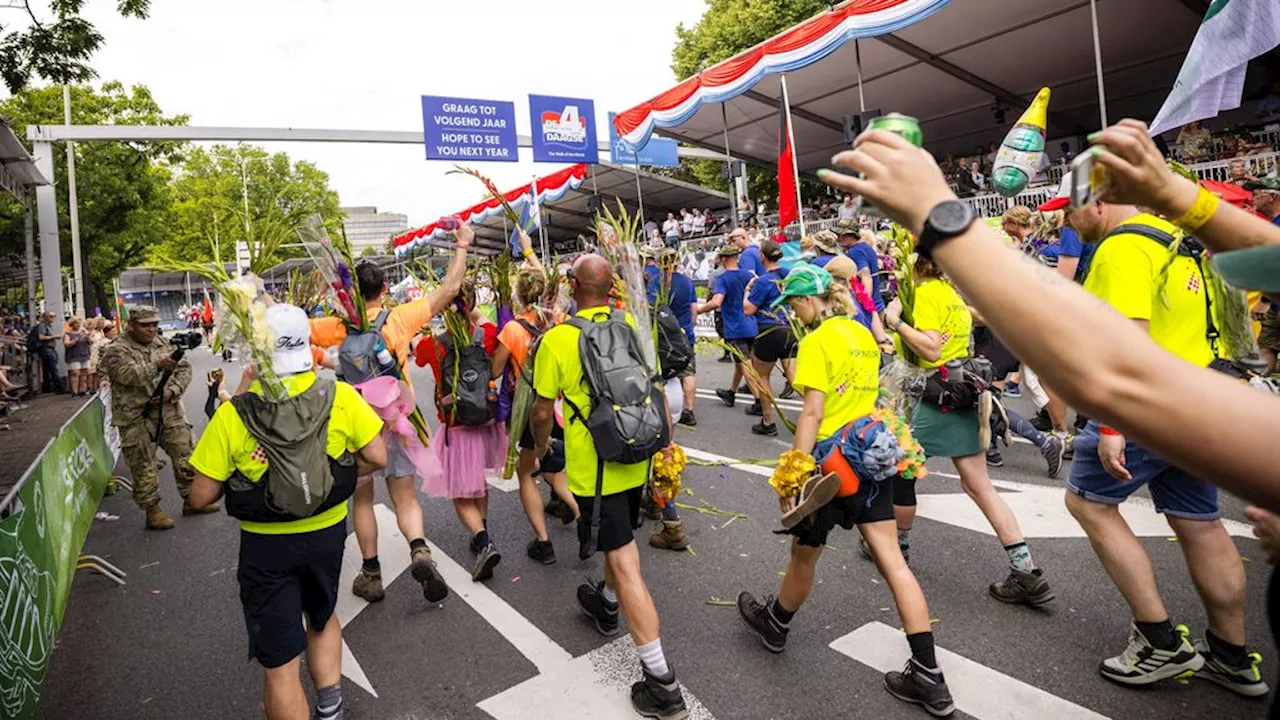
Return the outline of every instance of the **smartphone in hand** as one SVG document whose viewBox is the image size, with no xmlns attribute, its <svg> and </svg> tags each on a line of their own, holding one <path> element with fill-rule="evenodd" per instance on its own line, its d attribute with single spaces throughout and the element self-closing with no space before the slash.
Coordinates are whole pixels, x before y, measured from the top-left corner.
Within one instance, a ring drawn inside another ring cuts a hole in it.
<svg viewBox="0 0 1280 720">
<path fill-rule="evenodd" d="M 1075 209 L 1089 205 L 1096 201 L 1098 197 L 1108 189 L 1109 183 L 1106 167 L 1095 161 L 1095 156 L 1090 152 L 1084 152 L 1073 160 L 1070 166 L 1072 181 L 1070 192 L 1070 208 Z"/>
</svg>

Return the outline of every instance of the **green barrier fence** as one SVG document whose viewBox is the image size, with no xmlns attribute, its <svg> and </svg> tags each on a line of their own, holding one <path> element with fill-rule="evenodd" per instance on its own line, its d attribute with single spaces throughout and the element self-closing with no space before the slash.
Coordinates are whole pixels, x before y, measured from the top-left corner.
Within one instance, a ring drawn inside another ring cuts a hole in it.
<svg viewBox="0 0 1280 720">
<path fill-rule="evenodd" d="M 114 467 L 114 455 L 104 434 L 105 408 L 102 398 L 94 398 L 69 420 L 0 506 L 0 596 L 0 717 L 21 720 L 33 717 L 58 630 L 64 614 L 77 559 Z"/>
</svg>

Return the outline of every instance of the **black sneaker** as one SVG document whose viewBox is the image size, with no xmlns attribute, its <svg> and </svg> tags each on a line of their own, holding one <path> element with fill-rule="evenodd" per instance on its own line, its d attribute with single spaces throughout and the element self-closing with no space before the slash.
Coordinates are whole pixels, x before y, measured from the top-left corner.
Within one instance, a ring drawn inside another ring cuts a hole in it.
<svg viewBox="0 0 1280 720">
<path fill-rule="evenodd" d="M 1261 654 L 1256 652 L 1249 653 L 1246 657 L 1247 664 L 1240 668 L 1232 667 L 1214 655 L 1206 641 L 1198 639 L 1194 644 L 1194 648 L 1205 660 L 1204 666 L 1196 673 L 1196 677 L 1211 681 L 1245 697 L 1262 697 L 1268 694 L 1269 688 L 1261 676 L 1259 669 L 1262 659 Z"/>
<path fill-rule="evenodd" d="M 1003 458 L 998 449 L 992 448 L 986 452 L 986 462 L 989 467 L 1002 467 L 1004 464 Z"/>
<path fill-rule="evenodd" d="M 736 395 L 731 389 L 716 389 L 715 393 L 719 399 L 723 402 L 726 407 L 733 407 L 735 403 Z"/>
<path fill-rule="evenodd" d="M 484 548 L 484 544 L 480 539 L 478 535 L 473 535 L 469 542 L 469 549 L 472 555 L 478 555 Z"/>
<path fill-rule="evenodd" d="M 475 564 L 472 571 L 472 579 L 477 582 L 490 579 L 493 575 L 493 570 L 499 563 L 501 559 L 501 555 L 495 545 L 491 541 L 479 553 Z"/>
<path fill-rule="evenodd" d="M 697 427 L 697 420 L 693 411 L 688 410 L 684 410 L 679 417 L 678 424 L 684 425 L 690 427 Z"/>
<path fill-rule="evenodd" d="M 789 384 L 787 384 L 783 391 L 778 395 L 779 399 L 790 399 L 796 397 L 797 393 L 793 386 Z"/>
<path fill-rule="evenodd" d="M 774 436 L 778 435 L 777 425 L 773 423 L 769 424 L 765 424 L 763 421 L 752 425 L 751 430 L 752 433 L 757 435 Z"/>
<path fill-rule="evenodd" d="M 1126 648 L 1120 655 L 1103 660 L 1098 670 L 1107 679 L 1126 685 L 1146 685 L 1170 678 L 1189 676 L 1205 666 L 1205 658 L 1197 652 L 1189 639 L 1189 629 L 1184 625 L 1175 626 L 1178 644 L 1172 650 L 1163 650 L 1155 647 L 1134 625 Z"/>
<path fill-rule="evenodd" d="M 997 582 L 990 585 L 989 592 L 996 599 L 1011 604 L 1024 604 L 1035 607 L 1045 604 L 1053 600 L 1055 596 L 1053 591 L 1044 577 L 1041 569 L 1037 568 L 1028 574 L 1014 569 L 1010 569 L 1010 574 L 1006 580 Z"/>
<path fill-rule="evenodd" d="M 749 407 L 744 410 L 744 415 L 751 416 L 761 417 L 763 414 L 761 401 L 755 400 Z"/>
<path fill-rule="evenodd" d="M 1064 438 L 1052 433 L 1048 437 L 1048 444 L 1040 450 L 1047 463 L 1047 473 L 1049 478 L 1056 478 L 1059 474 L 1063 466 L 1066 446 Z"/>
<path fill-rule="evenodd" d="M 740 617 L 747 626 L 757 634 L 765 648 L 774 653 L 780 653 L 784 650 L 789 629 L 780 625 L 767 608 L 773 603 L 773 596 L 766 596 L 764 604 L 759 603 L 749 592 L 741 592 L 736 602 Z"/>
<path fill-rule="evenodd" d="M 550 540 L 542 541 L 535 538 L 528 544 L 527 553 L 528 557 L 542 564 L 547 565 L 554 564 L 556 560 L 553 544 Z"/>
<path fill-rule="evenodd" d="M 658 720 L 685 720 L 689 715 L 679 684 L 675 680 L 674 670 L 669 669 L 667 678 L 656 678 L 642 665 L 643 679 L 633 684 L 631 688 L 631 698 L 634 709 L 643 717 Z"/>
<path fill-rule="evenodd" d="M 726 352 L 716 361 L 722 363 L 731 363 L 735 362 L 735 358 L 728 352 Z"/>
<path fill-rule="evenodd" d="M 1036 415 L 1029 420 L 1030 424 L 1036 429 L 1041 432 L 1050 432 L 1054 429 L 1053 424 L 1047 409 L 1042 407 Z"/>
<path fill-rule="evenodd" d="M 448 596 L 448 586 L 439 572 L 433 559 L 429 548 L 424 547 L 411 552 L 411 573 L 413 578 L 422 585 L 424 597 L 428 602 L 440 602 Z"/>
<path fill-rule="evenodd" d="M 932 672 L 920 665 L 913 657 L 907 663 L 902 672 L 892 671 L 885 674 L 884 679 L 886 690 L 895 697 L 906 702 L 921 705 L 927 712 L 936 717 L 947 717 L 955 711 L 955 705 L 941 673 Z"/>
<path fill-rule="evenodd" d="M 602 592 L 605 583 L 601 582 L 595 585 L 584 583 L 577 588 L 577 598 L 579 606 L 586 615 L 594 620 L 597 630 L 606 637 L 616 636 L 620 632 L 618 606 L 616 603 L 611 603 L 604 598 Z"/>
</svg>

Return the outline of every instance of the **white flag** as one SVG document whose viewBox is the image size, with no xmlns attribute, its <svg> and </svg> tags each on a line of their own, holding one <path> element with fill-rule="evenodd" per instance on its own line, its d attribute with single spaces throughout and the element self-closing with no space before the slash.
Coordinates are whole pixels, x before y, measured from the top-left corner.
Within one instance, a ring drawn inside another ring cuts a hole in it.
<svg viewBox="0 0 1280 720">
<path fill-rule="evenodd" d="M 1273 0 L 1213 0 L 1192 44 L 1172 90 L 1150 127 L 1152 136 L 1191 122 L 1213 117 L 1223 111 L 1238 108 L 1241 104 L 1247 63 L 1252 59 L 1270 51 L 1280 44 L 1280 4 Z"/>
</svg>

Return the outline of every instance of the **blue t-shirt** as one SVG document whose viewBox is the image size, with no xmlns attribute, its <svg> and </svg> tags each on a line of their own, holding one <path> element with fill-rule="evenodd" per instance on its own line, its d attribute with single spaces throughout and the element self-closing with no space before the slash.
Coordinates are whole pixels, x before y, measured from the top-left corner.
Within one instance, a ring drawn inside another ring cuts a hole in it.
<svg viewBox="0 0 1280 720">
<path fill-rule="evenodd" d="M 1271 222 L 1276 225 L 1280 225 L 1280 215 L 1279 215 L 1274 218 L 1272 218 Z"/>
<path fill-rule="evenodd" d="M 872 287 L 866 288 L 870 295 L 877 311 L 883 311 L 885 307 L 883 297 L 881 293 L 881 276 L 879 258 L 874 248 L 866 243 L 858 242 L 849 248 L 846 253 L 849 258 L 854 261 L 859 272 L 865 269 L 869 270 L 871 274 Z"/>
<path fill-rule="evenodd" d="M 823 267 L 836 257 L 830 254 L 823 254 L 815 257 L 808 262 L 815 267 Z"/>
<path fill-rule="evenodd" d="M 712 296 L 719 294 L 724 296 L 721 307 L 725 340 L 739 340 L 753 338 L 757 335 L 757 323 L 754 317 L 745 315 L 743 308 L 746 284 L 754 277 L 749 271 L 740 268 L 725 271 L 714 281 Z"/>
<path fill-rule="evenodd" d="M 767 270 L 757 278 L 748 299 L 757 309 L 755 316 L 759 328 L 788 325 L 787 310 L 785 304 L 774 309 L 773 304 L 781 295 L 779 283 L 787 274 L 787 270 L 780 267 L 774 270 Z"/>
<path fill-rule="evenodd" d="M 667 301 L 668 305 L 681 327 L 685 332 L 691 344 L 696 342 L 692 309 L 692 304 L 696 298 L 693 282 L 686 276 L 679 272 L 673 272 L 671 278 Z M 648 299 L 651 306 L 656 302 L 659 286 L 659 273 L 656 267 L 649 266 L 644 269 L 646 280 Z"/>
<path fill-rule="evenodd" d="M 761 252 L 759 246 L 754 245 L 750 245 L 743 251 L 739 257 L 739 268 L 747 271 L 755 276 L 759 276 L 765 272 L 762 260 Z"/>
<path fill-rule="evenodd" d="M 1067 227 L 1062 227 L 1058 244 L 1058 257 L 1076 257 L 1080 259 L 1074 278 L 1075 282 L 1082 283 L 1088 270 L 1094 253 L 1097 247 L 1097 243 L 1085 243 L 1074 229 Z"/>
</svg>

